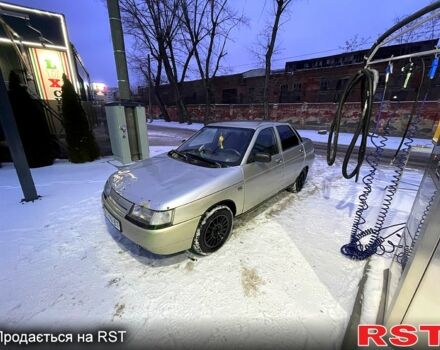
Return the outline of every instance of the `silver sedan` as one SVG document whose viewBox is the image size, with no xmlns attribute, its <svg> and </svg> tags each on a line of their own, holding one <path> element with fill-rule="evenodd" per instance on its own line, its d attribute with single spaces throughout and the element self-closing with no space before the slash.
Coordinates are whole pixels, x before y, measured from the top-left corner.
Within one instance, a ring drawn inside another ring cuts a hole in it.
<svg viewBox="0 0 440 350">
<path fill-rule="evenodd" d="M 105 216 L 114 227 L 131 240 L 152 252 L 158 254 L 170 254 L 190 249 L 196 253 L 206 255 L 218 250 L 227 240 L 232 230 L 234 217 L 248 211 L 282 190 L 300 191 L 304 185 L 314 158 L 314 150 L 312 142 L 308 139 L 302 139 L 296 130 L 286 123 L 250 121 L 214 123 L 204 127 L 175 150 L 131 165 L 112 174 L 106 183 L 102 196 L 102 200 Z"/>
</svg>

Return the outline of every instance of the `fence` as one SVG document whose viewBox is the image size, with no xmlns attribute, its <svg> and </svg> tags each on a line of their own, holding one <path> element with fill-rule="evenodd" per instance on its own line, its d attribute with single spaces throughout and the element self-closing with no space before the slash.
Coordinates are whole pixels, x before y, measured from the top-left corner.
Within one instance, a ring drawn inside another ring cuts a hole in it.
<svg viewBox="0 0 440 350">
<path fill-rule="evenodd" d="M 289 121 L 298 128 L 309 129 L 324 129 L 328 128 L 336 111 L 337 103 L 281 103 L 279 104 L 270 104 L 270 119 L 278 121 Z M 241 120 L 249 120 L 262 119 L 263 115 L 263 104 L 217 104 L 211 106 L 211 114 L 208 121 Z M 411 101 L 399 102 L 401 101 L 386 101 L 382 106 L 382 121 L 390 121 L 390 130 L 392 135 L 401 135 L 412 112 L 415 103 Z M 422 137 L 431 137 L 437 122 L 440 118 L 440 114 L 439 109 L 440 105 L 439 101 L 428 101 L 423 105 L 421 120 L 417 136 Z M 357 122 L 360 115 L 360 103 L 347 103 L 344 112 L 345 116 L 341 124 L 341 131 L 352 131 Z M 188 112 L 194 122 L 204 120 L 205 110 L 205 105 L 187 105 Z M 167 106 L 167 110 L 170 116 L 171 120 L 178 121 L 176 106 Z M 374 103 L 373 116 L 379 111 L 380 103 Z M 160 111 L 158 107 L 154 105 L 153 110 L 154 115 L 159 115 Z"/>
</svg>

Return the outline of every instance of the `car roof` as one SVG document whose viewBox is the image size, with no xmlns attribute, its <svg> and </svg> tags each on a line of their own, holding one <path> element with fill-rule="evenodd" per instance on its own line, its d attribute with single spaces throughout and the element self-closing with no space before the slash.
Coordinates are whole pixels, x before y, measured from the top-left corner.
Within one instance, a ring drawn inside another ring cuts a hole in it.
<svg viewBox="0 0 440 350">
<path fill-rule="evenodd" d="M 242 128 L 253 129 L 257 129 L 261 127 L 269 126 L 284 125 L 289 124 L 286 122 L 262 121 L 254 120 L 248 120 L 240 121 L 234 120 L 236 121 L 229 121 L 217 122 L 208 124 L 208 126 L 227 127 Z"/>
</svg>

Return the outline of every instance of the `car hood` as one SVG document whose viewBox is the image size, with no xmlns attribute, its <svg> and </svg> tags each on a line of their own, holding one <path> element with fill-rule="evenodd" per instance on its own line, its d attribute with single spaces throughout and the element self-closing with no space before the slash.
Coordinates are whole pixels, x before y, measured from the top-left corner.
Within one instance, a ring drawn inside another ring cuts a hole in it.
<svg viewBox="0 0 440 350">
<path fill-rule="evenodd" d="M 243 180 L 242 172 L 239 166 L 223 168 L 210 168 L 187 163 L 171 158 L 165 153 L 139 162 L 135 164 L 120 170 L 113 174 L 110 179 L 112 187 L 118 194 L 130 201 L 137 204 L 142 204 L 154 210 L 165 210 L 178 207 L 209 195 L 236 184 Z"/>
</svg>

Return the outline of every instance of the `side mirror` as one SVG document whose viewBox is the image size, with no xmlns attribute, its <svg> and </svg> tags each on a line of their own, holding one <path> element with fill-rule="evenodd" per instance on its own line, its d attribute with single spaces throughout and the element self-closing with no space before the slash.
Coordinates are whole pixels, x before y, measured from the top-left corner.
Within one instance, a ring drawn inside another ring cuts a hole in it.
<svg viewBox="0 0 440 350">
<path fill-rule="evenodd" d="M 271 162 L 271 155 L 269 153 L 259 152 L 254 155 L 254 159 L 256 162 L 260 162 L 267 163 Z"/>
</svg>

